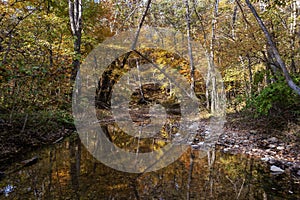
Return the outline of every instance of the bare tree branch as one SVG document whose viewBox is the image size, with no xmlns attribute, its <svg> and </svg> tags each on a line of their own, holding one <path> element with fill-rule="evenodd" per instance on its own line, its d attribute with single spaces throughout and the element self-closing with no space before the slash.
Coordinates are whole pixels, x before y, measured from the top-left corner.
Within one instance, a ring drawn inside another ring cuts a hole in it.
<svg viewBox="0 0 300 200">
<path fill-rule="evenodd" d="M 132 45 L 131 49 L 134 50 L 136 47 L 139 35 L 142 27 L 145 20 L 145 18 L 147 14 L 151 4 L 151 0 L 148 0 L 147 3 L 145 11 L 139 24 L 138 29 L 136 33 L 135 39 Z"/>
</svg>

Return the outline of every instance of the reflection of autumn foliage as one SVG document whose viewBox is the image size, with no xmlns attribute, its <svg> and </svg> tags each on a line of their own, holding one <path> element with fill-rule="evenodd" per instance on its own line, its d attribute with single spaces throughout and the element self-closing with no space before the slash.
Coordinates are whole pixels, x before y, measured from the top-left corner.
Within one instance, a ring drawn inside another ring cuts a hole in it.
<svg viewBox="0 0 300 200">
<path fill-rule="evenodd" d="M 150 199 L 154 198 L 171 199 L 185 199 L 187 194 L 196 199 L 234 199 L 238 197 L 241 199 L 246 199 L 250 197 L 254 199 L 261 199 L 265 195 L 272 197 L 284 198 L 288 195 L 292 199 L 297 199 L 300 195 L 297 189 L 300 184 L 290 182 L 289 176 L 285 175 L 277 178 L 271 175 L 266 167 L 256 160 L 250 159 L 237 155 L 230 155 L 217 152 L 215 161 L 211 167 L 209 167 L 206 152 L 190 150 L 185 153 L 176 161 L 170 165 L 157 171 L 143 174 L 130 174 L 114 170 L 102 164 L 93 158 L 90 153 L 83 148 L 79 148 L 78 142 L 67 141 L 55 147 L 51 147 L 42 151 L 41 156 L 37 164 L 24 168 L 18 173 L 11 174 L 9 178 L 0 183 L 0 188 L 4 187 L 7 183 L 15 187 L 14 192 L 9 197 L 13 199 L 21 196 L 26 199 L 35 198 L 37 194 L 40 198 L 65 199 L 75 198 L 74 187 L 71 176 L 78 176 L 72 179 L 78 179 L 78 186 L 77 195 L 82 199 L 100 199 L 109 197 L 116 199 Z M 71 173 L 70 163 L 78 163 L 78 173 Z M 74 149 L 80 156 L 71 156 Z M 287 192 L 290 190 L 294 191 L 294 195 Z M 275 187 L 278 190 L 271 190 Z"/>
<path fill-rule="evenodd" d="M 133 137 L 129 135 L 120 129 L 116 128 L 116 126 L 114 125 L 108 125 L 108 131 L 112 140 L 113 143 L 119 147 L 128 151 L 133 152 L 138 152 L 143 153 L 155 151 L 163 147 L 171 142 L 171 137 L 173 132 L 167 132 L 166 128 L 167 124 L 152 138 L 141 138 Z"/>
</svg>

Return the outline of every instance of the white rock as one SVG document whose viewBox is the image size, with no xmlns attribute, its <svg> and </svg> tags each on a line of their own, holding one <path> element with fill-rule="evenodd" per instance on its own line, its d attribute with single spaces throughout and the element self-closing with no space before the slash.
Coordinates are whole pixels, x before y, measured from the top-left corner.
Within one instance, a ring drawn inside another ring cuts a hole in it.
<svg viewBox="0 0 300 200">
<path fill-rule="evenodd" d="M 244 145 L 245 144 L 249 143 L 249 140 L 243 140 Z"/>
<path fill-rule="evenodd" d="M 257 130 L 250 130 L 249 133 L 251 134 L 255 134 L 253 135 L 257 134 Z"/>
<path fill-rule="evenodd" d="M 198 127 L 198 123 L 194 122 L 190 127 L 189 125 L 189 129 L 191 129 L 196 130 Z"/>
<path fill-rule="evenodd" d="M 265 157 L 261 158 L 261 162 L 262 161 L 266 162 L 270 160 L 269 159 L 268 157 Z"/>
<path fill-rule="evenodd" d="M 276 148 L 278 149 L 276 150 L 284 150 L 286 148 L 282 146 L 280 146 Z"/>
<path fill-rule="evenodd" d="M 267 142 L 272 143 L 277 143 L 278 141 L 279 140 L 275 137 L 274 137 L 267 139 Z"/>
<path fill-rule="evenodd" d="M 293 147 L 293 145 L 287 145 L 286 148 L 287 151 L 290 151 Z"/>
<path fill-rule="evenodd" d="M 204 145 L 204 142 L 199 142 L 198 145 L 200 146 Z"/>
<path fill-rule="evenodd" d="M 274 165 L 273 164 L 270 168 L 270 170 L 273 172 L 282 173 L 285 171 L 279 167 L 278 167 Z"/>
<path fill-rule="evenodd" d="M 274 148 L 277 146 L 273 144 L 270 144 L 268 147 L 273 149 Z"/>
<path fill-rule="evenodd" d="M 180 133 L 176 133 L 175 136 L 176 137 L 178 137 L 182 135 Z"/>
</svg>

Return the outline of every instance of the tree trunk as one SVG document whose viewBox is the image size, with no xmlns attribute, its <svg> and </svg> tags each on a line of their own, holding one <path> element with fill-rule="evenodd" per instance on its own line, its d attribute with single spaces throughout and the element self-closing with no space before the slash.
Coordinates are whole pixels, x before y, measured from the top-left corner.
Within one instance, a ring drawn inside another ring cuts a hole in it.
<svg viewBox="0 0 300 200">
<path fill-rule="evenodd" d="M 69 15 L 71 28 L 72 34 L 74 38 L 74 51 L 75 55 L 73 59 L 72 66 L 71 81 L 74 82 L 75 80 L 80 67 L 81 46 L 82 24 L 82 4 L 81 0 L 68 0 L 69 6 Z"/>
<path fill-rule="evenodd" d="M 191 21 L 190 14 L 191 16 L 189 5 L 189 1 L 187 0 L 185 0 L 186 12 L 187 31 L 188 47 L 188 51 L 190 62 L 190 69 L 191 87 L 191 92 L 193 93 L 195 90 L 195 80 L 194 76 L 195 70 L 194 61 L 192 51 L 193 51 L 192 48 L 191 31 Z"/>
<path fill-rule="evenodd" d="M 249 0 L 246 0 L 246 2 L 252 13 L 256 19 L 260 27 L 264 33 L 270 47 L 274 54 L 274 56 L 281 69 L 288 84 L 291 89 L 295 91 L 299 96 L 300 94 L 300 87 L 295 84 L 290 76 L 290 75 L 283 60 L 281 58 L 277 48 L 271 37 L 270 33 L 269 32 L 261 19 L 253 6 L 250 2 Z"/>
<path fill-rule="evenodd" d="M 208 39 L 208 35 L 205 30 L 205 27 L 203 23 L 203 19 L 201 15 L 198 12 L 196 7 L 196 3 L 195 0 L 193 0 L 193 11 L 196 15 L 200 23 L 201 29 L 203 35 L 204 41 L 202 44 L 202 48 L 203 47 L 205 51 L 205 55 L 208 61 L 208 67 L 206 83 L 206 89 L 205 93 L 206 101 L 206 107 L 208 111 L 210 108 L 210 104 L 209 87 L 209 82 L 210 78 L 209 69 L 211 68 L 212 62 L 210 54 L 210 51 L 208 45 L 209 44 Z"/>
<path fill-rule="evenodd" d="M 51 24 L 47 22 L 47 33 L 48 37 L 47 40 L 49 43 L 48 51 L 49 55 L 49 67 L 52 68 L 54 63 L 53 62 L 53 49 L 52 45 L 53 41 L 51 37 Z M 48 18 L 51 13 L 51 0 L 48 0 L 47 3 L 47 17 L 48 15 Z"/>
<path fill-rule="evenodd" d="M 249 83 L 250 81 L 249 85 L 250 89 L 249 87 L 250 91 L 250 96 L 254 95 L 253 94 L 252 83 L 253 85 L 253 74 L 251 64 L 251 59 L 249 55 L 250 54 L 247 54 L 248 64 L 249 78 Z"/>
<path fill-rule="evenodd" d="M 235 38 L 235 34 L 236 36 L 235 31 L 236 24 L 238 13 L 238 7 L 236 4 L 234 7 L 232 19 L 232 37 Z"/>
<path fill-rule="evenodd" d="M 296 54 L 295 51 L 296 36 L 297 22 L 297 4 L 296 0 L 293 0 L 291 7 L 292 6 L 291 20 L 290 29 L 291 44 L 290 42 L 291 58 L 290 70 L 294 73 L 296 73 L 295 55 Z"/>
<path fill-rule="evenodd" d="M 212 23 L 212 29 L 210 46 L 209 65 L 207 76 L 206 85 L 208 91 L 207 94 L 209 96 L 209 92 L 210 92 L 210 105 L 211 113 L 214 114 L 216 110 L 216 106 L 218 97 L 217 95 L 217 91 L 216 84 L 217 86 L 216 79 L 216 74 L 214 60 L 214 55 L 215 51 L 214 46 L 215 48 L 216 32 L 216 27 L 218 14 L 219 0 L 215 0 Z M 209 99 L 209 98 L 208 96 L 207 98 Z"/>
</svg>

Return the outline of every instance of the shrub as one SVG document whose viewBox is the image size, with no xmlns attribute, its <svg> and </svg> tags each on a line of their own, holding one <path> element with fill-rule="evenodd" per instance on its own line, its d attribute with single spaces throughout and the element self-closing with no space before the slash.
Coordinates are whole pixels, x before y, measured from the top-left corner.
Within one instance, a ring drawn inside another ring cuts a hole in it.
<svg viewBox="0 0 300 200">
<path fill-rule="evenodd" d="M 279 80 L 269 85 L 263 89 L 260 93 L 253 96 L 247 103 L 247 107 L 254 108 L 256 112 L 255 111 L 255 116 L 268 115 L 271 111 L 279 112 L 283 111 L 287 109 L 291 110 L 295 114 L 299 114 L 299 109 L 297 109 L 299 106 L 299 97 L 287 84 L 284 78 L 280 76 Z M 300 79 L 299 75 L 298 77 L 294 77 L 294 79 L 295 83 L 299 83 Z"/>
</svg>

